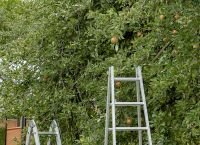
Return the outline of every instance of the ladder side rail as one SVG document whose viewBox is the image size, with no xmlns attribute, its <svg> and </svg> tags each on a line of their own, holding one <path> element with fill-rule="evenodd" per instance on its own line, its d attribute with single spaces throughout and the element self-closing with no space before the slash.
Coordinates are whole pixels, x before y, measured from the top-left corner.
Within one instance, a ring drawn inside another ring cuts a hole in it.
<svg viewBox="0 0 200 145">
<path fill-rule="evenodd" d="M 110 100 L 110 69 L 109 67 L 108 78 L 108 82 L 107 93 L 106 108 L 106 114 L 105 129 L 105 136 L 104 145 L 108 145 L 108 137 L 109 129 L 108 131 L 109 125 L 109 119 L 110 115 L 109 117 L 110 112 L 109 114 Z"/>
<path fill-rule="evenodd" d="M 115 117 L 115 95 L 114 90 L 115 92 L 114 87 L 114 68 L 115 67 L 111 66 L 111 75 L 110 73 L 111 77 L 111 90 L 112 104 L 112 125 L 113 131 L 112 129 L 113 137 L 113 145 L 116 145 L 116 124 L 115 120 L 116 122 Z"/>
<path fill-rule="evenodd" d="M 136 90 L 137 102 L 140 102 L 141 95 L 140 94 L 140 88 L 139 83 L 140 82 L 136 81 Z M 138 127 L 141 127 L 141 107 L 139 104 L 137 107 L 138 124 Z M 142 130 L 138 130 L 138 133 L 139 145 L 142 145 Z M 138 75 L 137 68 L 136 70 L 136 78 L 140 77 Z"/>
<path fill-rule="evenodd" d="M 26 136 L 26 141 L 25 145 L 30 145 L 31 138 L 32 130 L 32 125 L 31 122 L 28 128 L 28 130 Z"/>
<path fill-rule="evenodd" d="M 143 80 L 141 72 L 141 67 L 138 67 L 137 69 L 140 80 L 139 83 L 140 81 L 139 85 L 140 83 L 140 93 L 141 91 L 142 100 L 144 103 L 144 113 L 146 125 L 147 129 L 148 127 L 147 131 L 148 137 L 148 141 L 149 145 L 152 145 L 152 142 L 150 129 L 148 115 L 146 102 L 144 90 Z"/>
<path fill-rule="evenodd" d="M 31 121 L 33 125 L 33 133 L 35 141 L 35 145 L 40 145 L 39 135 L 38 130 L 36 124 L 34 120 Z"/>
<path fill-rule="evenodd" d="M 51 145 L 51 136 L 49 135 L 47 143 L 47 145 Z M 52 127 L 52 123 L 49 129 L 49 132 L 52 132 L 53 131 Z"/>
<path fill-rule="evenodd" d="M 60 132 L 57 124 L 55 120 L 54 119 L 52 124 L 54 125 L 54 130 L 56 134 L 56 139 L 57 145 L 62 145 L 61 142 Z"/>
</svg>

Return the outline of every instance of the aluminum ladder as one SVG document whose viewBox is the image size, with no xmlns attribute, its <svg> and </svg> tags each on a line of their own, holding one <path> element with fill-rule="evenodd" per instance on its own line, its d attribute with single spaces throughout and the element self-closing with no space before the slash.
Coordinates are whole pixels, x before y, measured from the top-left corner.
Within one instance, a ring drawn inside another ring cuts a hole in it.
<svg viewBox="0 0 200 145">
<path fill-rule="evenodd" d="M 142 145 L 142 131 L 147 131 L 148 143 L 150 145 L 152 145 L 151 131 L 150 130 L 148 115 L 146 102 L 144 90 L 143 80 L 141 71 L 141 67 L 137 67 L 136 70 L 136 76 L 135 78 L 129 77 L 128 78 L 124 77 L 114 77 L 114 68 L 112 65 L 110 68 L 109 66 L 108 82 L 107 95 L 106 112 L 105 131 L 105 136 L 104 145 L 108 145 L 108 137 L 109 131 L 112 131 L 112 139 L 113 145 L 115 145 L 117 144 L 116 137 L 116 131 L 138 131 L 138 135 L 139 145 Z M 137 106 L 137 110 L 138 126 L 136 127 L 116 127 L 116 123 L 115 112 L 116 114 L 115 107 L 117 107 L 118 106 Z M 136 83 L 136 88 L 137 102 L 117 102 L 115 99 L 115 81 L 135 81 Z M 141 107 L 143 107 L 146 127 L 142 127 L 141 124 Z M 112 128 L 109 128 L 109 117 L 110 115 L 109 110 L 111 106 L 112 114 Z"/>
<path fill-rule="evenodd" d="M 37 128 L 36 124 L 34 120 L 31 120 L 29 125 L 28 130 L 26 137 L 26 141 L 25 145 L 30 145 L 31 139 L 32 134 L 34 137 L 35 145 L 41 145 L 39 137 L 39 135 L 48 135 L 49 137 L 47 144 L 47 145 L 51 145 L 51 138 L 53 134 L 56 138 L 56 145 L 62 145 L 61 143 L 60 132 L 59 134 L 59 129 L 55 120 L 52 121 L 50 128 L 48 132 L 39 132 Z"/>
</svg>

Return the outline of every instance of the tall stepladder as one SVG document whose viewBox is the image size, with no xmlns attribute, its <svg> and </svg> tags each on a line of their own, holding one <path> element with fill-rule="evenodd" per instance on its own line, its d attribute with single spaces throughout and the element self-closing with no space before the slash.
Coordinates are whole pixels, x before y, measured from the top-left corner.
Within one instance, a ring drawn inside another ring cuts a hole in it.
<svg viewBox="0 0 200 145">
<path fill-rule="evenodd" d="M 110 68 L 109 66 L 108 78 L 108 82 L 106 106 L 106 112 L 105 131 L 105 136 L 104 145 L 108 145 L 108 141 L 109 131 L 113 132 L 112 133 L 112 141 L 113 145 L 117 145 L 116 132 L 117 131 L 138 131 L 138 135 L 139 145 L 142 145 L 142 131 L 147 131 L 147 135 L 148 143 L 150 145 L 152 145 L 151 131 L 150 130 L 148 115 L 146 101 L 146 97 L 145 97 L 143 81 L 141 70 L 141 67 L 137 67 L 136 70 L 136 77 L 115 77 L 114 74 L 114 68 L 112 65 Z M 137 112 L 138 126 L 136 127 L 117 127 L 116 124 L 116 118 L 115 114 L 116 114 L 115 108 L 118 106 L 137 106 Z M 115 81 L 129 81 L 136 82 L 136 92 L 137 102 L 117 102 L 115 98 Z M 145 123 L 146 126 L 144 127 L 140 126 L 142 125 L 141 120 L 141 107 L 143 107 Z M 111 114 L 112 120 L 111 118 L 112 126 L 113 127 L 109 127 L 110 111 L 109 111 L 111 106 Z"/>
<path fill-rule="evenodd" d="M 60 134 L 59 129 L 55 120 L 53 120 L 50 127 L 48 132 L 42 132 L 38 131 L 38 129 L 34 120 L 31 120 L 29 124 L 28 131 L 26 137 L 26 141 L 25 145 L 30 145 L 31 141 L 31 138 L 33 134 L 35 145 L 41 145 L 39 136 L 42 135 L 46 135 L 48 136 L 48 140 L 47 145 L 51 145 L 51 137 L 54 136 L 56 137 L 56 145 L 62 145 L 61 142 Z"/>
</svg>

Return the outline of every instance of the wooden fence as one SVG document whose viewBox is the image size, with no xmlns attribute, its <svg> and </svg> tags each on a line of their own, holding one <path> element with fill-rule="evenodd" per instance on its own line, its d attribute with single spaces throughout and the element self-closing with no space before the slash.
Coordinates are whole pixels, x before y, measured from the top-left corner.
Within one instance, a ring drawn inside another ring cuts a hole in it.
<svg viewBox="0 0 200 145">
<path fill-rule="evenodd" d="M 11 120 L 1 121 L 0 122 L 0 126 L 1 130 L 4 130 L 4 134 L 3 132 L 0 137 L 1 143 L 0 141 L 1 145 L 20 145 L 21 143 L 21 133 L 22 131 L 18 120 L 14 119 Z"/>
</svg>

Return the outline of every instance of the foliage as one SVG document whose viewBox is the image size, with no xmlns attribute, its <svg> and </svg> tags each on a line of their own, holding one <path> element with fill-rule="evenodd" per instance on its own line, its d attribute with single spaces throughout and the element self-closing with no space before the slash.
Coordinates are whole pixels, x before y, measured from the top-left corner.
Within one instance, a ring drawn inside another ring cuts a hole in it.
<svg viewBox="0 0 200 145">
<path fill-rule="evenodd" d="M 5 128 L 1 128 L 0 126 L 0 144 L 3 145 L 5 144 L 5 131 L 6 133 Z"/>
<path fill-rule="evenodd" d="M 105 106 L 105 100 L 107 85 L 107 71 L 109 66 L 114 65 L 116 70 L 115 74 L 122 76 L 134 76 L 134 66 L 139 65 L 143 67 L 143 72 L 145 91 L 147 98 L 149 117 L 151 122 L 153 144 L 199 144 L 200 132 L 200 122 L 199 113 L 200 103 L 199 98 L 200 92 L 199 79 L 200 64 L 199 59 L 200 53 L 199 49 L 200 13 L 199 1 L 188 1 L 178 0 L 174 1 L 166 0 L 149 1 L 139 0 L 108 0 L 81 0 L 77 1 L 71 0 L 51 0 L 45 1 L 37 0 L 31 1 L 5 0 L 0 3 L 1 8 L 0 11 L 0 54 L 2 59 L 1 66 L 1 76 L 3 80 L 1 87 L 1 96 L 3 99 L 4 116 L 13 117 L 26 116 L 34 119 L 45 129 L 50 123 L 52 118 L 58 120 L 62 135 L 63 144 L 102 144 L 104 136 Z M 130 101 L 134 95 L 134 90 L 132 85 L 123 83 L 122 88 L 116 90 L 117 97 L 122 100 L 125 95 Z M 125 125 L 124 121 L 127 116 L 136 116 L 132 108 L 128 108 L 124 111 L 118 111 L 119 123 Z M 120 134 L 120 143 L 125 144 L 131 143 L 131 133 Z M 112 36 L 117 36 L 120 41 L 115 45 L 110 42 Z M 159 15 L 165 15 L 162 20 Z M 176 14 L 180 17 L 177 20 Z M 137 138 L 134 134 L 132 138 Z"/>
</svg>

